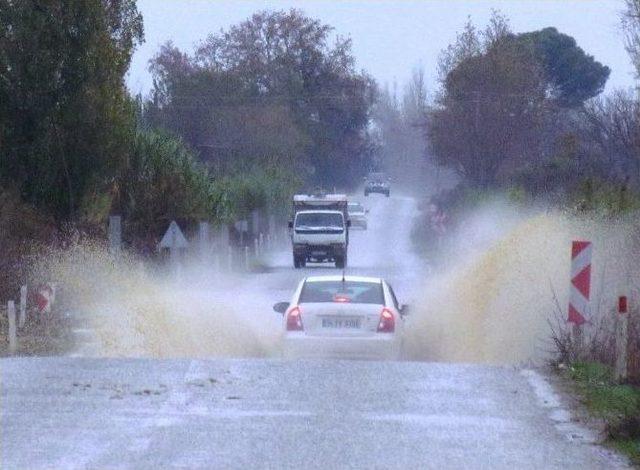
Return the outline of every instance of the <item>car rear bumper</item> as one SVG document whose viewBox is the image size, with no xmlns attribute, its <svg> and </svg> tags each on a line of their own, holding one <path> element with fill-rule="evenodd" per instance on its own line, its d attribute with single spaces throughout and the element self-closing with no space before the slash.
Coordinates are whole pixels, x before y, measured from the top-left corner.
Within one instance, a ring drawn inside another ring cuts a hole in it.
<svg viewBox="0 0 640 470">
<path fill-rule="evenodd" d="M 282 350 L 284 358 L 325 358 L 348 359 L 389 360 L 397 360 L 400 356 L 400 341 L 395 335 L 387 334 L 380 334 L 368 337 L 340 337 L 308 336 L 303 333 L 289 334 L 284 337 Z"/>
</svg>

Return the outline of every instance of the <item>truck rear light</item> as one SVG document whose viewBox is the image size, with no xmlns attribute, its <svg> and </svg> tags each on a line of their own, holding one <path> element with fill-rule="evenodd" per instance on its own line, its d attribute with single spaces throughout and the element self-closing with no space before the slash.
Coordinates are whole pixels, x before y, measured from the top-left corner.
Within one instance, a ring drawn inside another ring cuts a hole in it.
<svg viewBox="0 0 640 470">
<path fill-rule="evenodd" d="M 286 327 L 287 331 L 302 331 L 303 327 L 301 319 L 301 311 L 299 307 L 295 306 L 287 312 L 286 321 Z"/>
<path fill-rule="evenodd" d="M 377 332 L 389 333 L 393 333 L 395 330 L 395 318 L 393 314 L 389 309 L 385 307 L 381 311 L 379 323 L 377 328 Z"/>
</svg>

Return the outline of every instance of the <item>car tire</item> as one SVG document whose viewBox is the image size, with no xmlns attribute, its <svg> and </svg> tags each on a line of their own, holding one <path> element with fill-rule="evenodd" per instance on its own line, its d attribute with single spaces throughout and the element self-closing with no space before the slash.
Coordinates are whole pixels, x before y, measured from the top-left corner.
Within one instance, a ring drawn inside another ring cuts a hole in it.
<svg viewBox="0 0 640 470">
<path fill-rule="evenodd" d="M 336 256 L 335 261 L 335 267 L 339 269 L 344 269 L 346 265 L 346 257 L 342 256 Z"/>
<path fill-rule="evenodd" d="M 299 269 L 303 266 L 301 257 L 297 256 L 294 255 L 293 261 L 294 263 L 294 267 L 295 269 Z"/>
</svg>

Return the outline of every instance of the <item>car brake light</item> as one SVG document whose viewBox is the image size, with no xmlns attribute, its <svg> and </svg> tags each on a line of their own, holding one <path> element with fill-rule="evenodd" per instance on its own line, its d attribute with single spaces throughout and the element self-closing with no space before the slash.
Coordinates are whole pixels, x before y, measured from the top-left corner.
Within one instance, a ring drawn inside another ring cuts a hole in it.
<svg viewBox="0 0 640 470">
<path fill-rule="evenodd" d="M 334 302 L 342 303 L 346 303 L 350 302 L 350 298 L 346 295 L 342 294 L 335 294 L 334 297 Z"/>
<path fill-rule="evenodd" d="M 395 318 L 393 314 L 387 307 L 382 309 L 380 316 L 380 320 L 378 325 L 377 332 L 393 333 L 395 329 Z"/>
<path fill-rule="evenodd" d="M 301 319 L 301 311 L 299 307 L 295 306 L 287 312 L 286 323 L 286 327 L 287 331 L 302 331 L 303 327 Z"/>
</svg>

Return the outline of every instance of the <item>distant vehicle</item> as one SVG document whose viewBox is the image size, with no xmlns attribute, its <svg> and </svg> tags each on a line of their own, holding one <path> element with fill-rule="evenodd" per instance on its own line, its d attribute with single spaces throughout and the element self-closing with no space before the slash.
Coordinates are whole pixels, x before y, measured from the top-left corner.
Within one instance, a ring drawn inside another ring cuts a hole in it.
<svg viewBox="0 0 640 470">
<path fill-rule="evenodd" d="M 293 214 L 289 225 L 291 232 L 293 251 L 293 261 L 295 269 L 305 267 L 307 262 L 334 262 L 337 268 L 344 268 L 347 263 L 350 221 L 348 211 L 347 195 L 329 194 L 327 195 L 295 195 L 293 201 Z"/>
<path fill-rule="evenodd" d="M 371 193 L 378 193 L 385 194 L 388 198 L 390 195 L 390 180 L 384 173 L 378 172 L 371 173 L 365 178 L 364 195 L 367 196 Z"/>
<path fill-rule="evenodd" d="M 359 227 L 365 230 L 367 229 L 368 222 L 367 221 L 367 215 L 368 211 L 360 203 L 356 202 L 348 202 L 348 212 L 352 227 Z"/>
<path fill-rule="evenodd" d="M 283 355 L 288 358 L 305 357 L 326 357 L 364 359 L 398 359 L 401 353 L 404 318 L 409 308 L 399 304 L 391 286 L 381 278 L 352 276 L 317 276 L 303 279 L 299 284 L 290 302 L 281 302 L 274 305 L 273 310 L 283 314 Z"/>
</svg>

